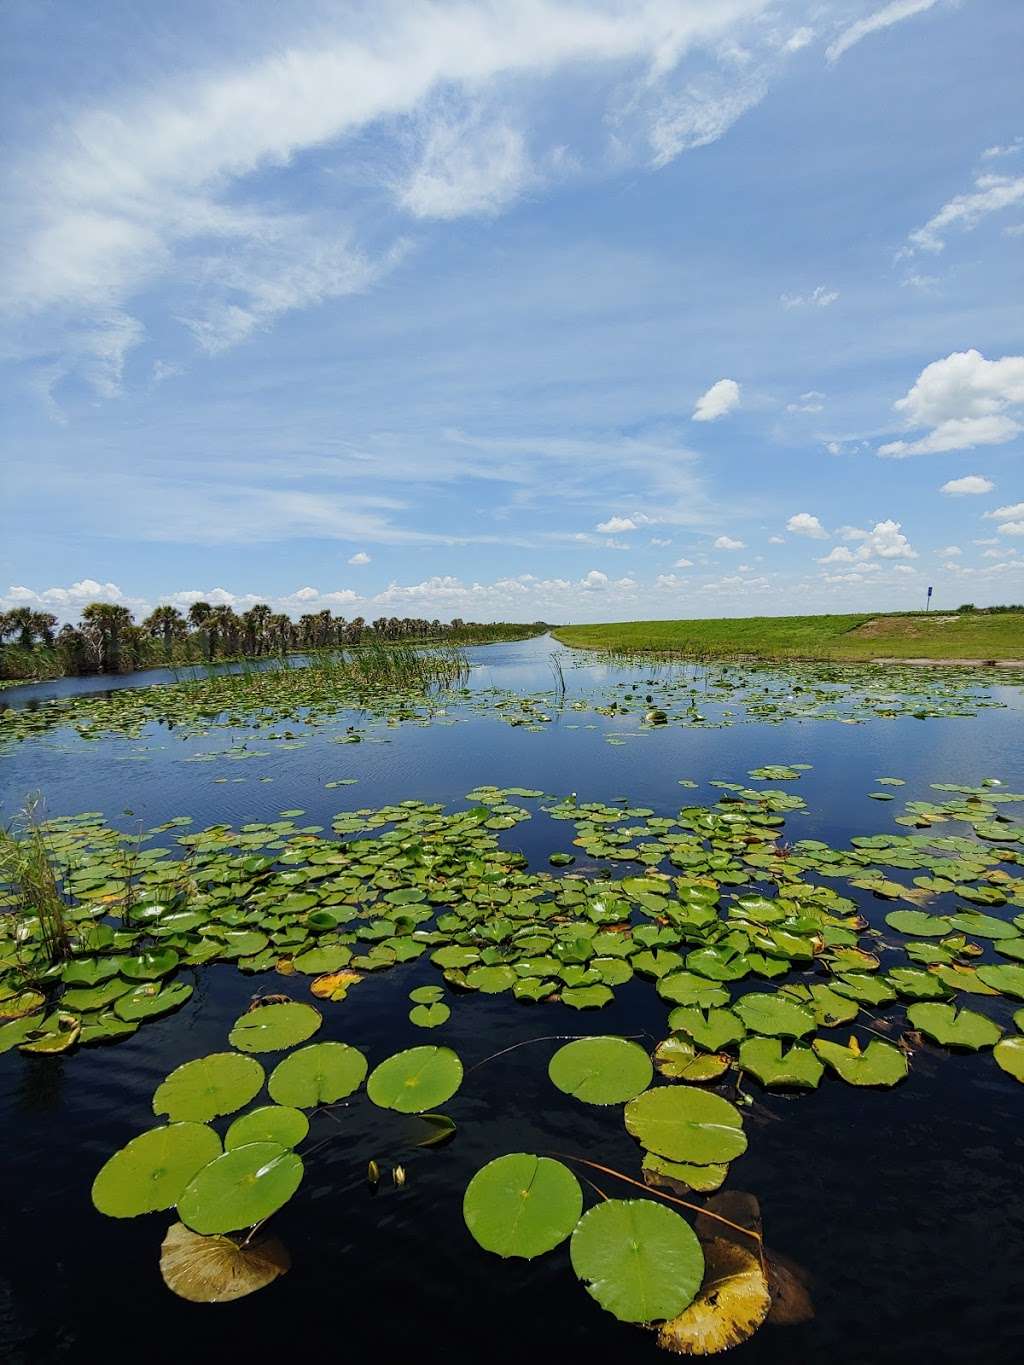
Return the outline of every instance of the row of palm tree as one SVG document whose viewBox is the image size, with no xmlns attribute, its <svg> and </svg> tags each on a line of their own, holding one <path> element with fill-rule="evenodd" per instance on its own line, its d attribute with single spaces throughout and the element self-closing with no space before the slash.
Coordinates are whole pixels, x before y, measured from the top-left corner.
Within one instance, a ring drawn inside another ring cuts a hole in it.
<svg viewBox="0 0 1024 1365">
<path fill-rule="evenodd" d="M 197 600 L 184 612 L 172 605 L 159 605 L 137 625 L 130 610 L 122 605 L 97 602 L 86 606 L 77 625 L 66 624 L 58 630 L 55 616 L 20 606 L 0 615 L 0 646 L 9 641 L 21 651 L 47 650 L 52 656 L 56 670 L 65 673 L 122 672 L 159 663 L 261 656 L 305 650 L 351 647 L 365 640 L 389 642 L 443 640 L 466 643 L 528 635 L 542 628 L 543 622 L 527 626 L 468 623 L 457 617 L 447 624 L 437 619 L 381 617 L 368 624 L 361 616 L 348 620 L 327 610 L 304 615 L 296 621 L 264 604 L 256 604 L 240 614 L 230 607 Z M 7 657 L 9 676 L 22 676 Z M 0 676 L 4 676 L 5 651 L 0 648 Z M 17 666 L 24 671 L 24 659 Z"/>
</svg>

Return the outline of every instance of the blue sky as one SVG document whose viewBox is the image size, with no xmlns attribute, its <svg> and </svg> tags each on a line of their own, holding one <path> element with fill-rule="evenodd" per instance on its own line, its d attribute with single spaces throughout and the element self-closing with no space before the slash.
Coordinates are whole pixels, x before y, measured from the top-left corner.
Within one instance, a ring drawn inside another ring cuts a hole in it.
<svg viewBox="0 0 1024 1365">
<path fill-rule="evenodd" d="M 28 603 L 74 618 L 83 601 L 109 597 L 141 611 L 160 601 L 268 602 L 288 611 L 564 621 L 922 607 L 930 583 L 938 605 L 1024 600 L 1024 85 L 1024 7 L 1016 0 L 504 0 L 500 3 L 275 4 L 243 0 L 8 0 L 0 16 L 5 137 L 0 270 L 4 537 L 0 546 L 0 606 Z"/>
</svg>

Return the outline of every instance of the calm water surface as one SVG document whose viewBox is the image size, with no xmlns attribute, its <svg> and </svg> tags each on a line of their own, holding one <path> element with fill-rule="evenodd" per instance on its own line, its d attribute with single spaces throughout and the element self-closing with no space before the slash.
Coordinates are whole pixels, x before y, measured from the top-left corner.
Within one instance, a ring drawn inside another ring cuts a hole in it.
<svg viewBox="0 0 1024 1365">
<path fill-rule="evenodd" d="M 262 1293 L 228 1306 L 192 1306 L 165 1291 L 157 1259 L 169 1217 L 106 1220 L 89 1203 L 90 1180 L 109 1153 L 152 1123 L 151 1092 L 175 1064 L 226 1047 L 226 1033 L 255 990 L 281 978 L 243 976 L 228 965 L 201 969 L 194 996 L 181 1011 L 109 1049 L 87 1049 L 63 1058 L 0 1056 L 0 1106 L 5 1137 L 0 1207 L 0 1359 L 8 1361 L 176 1361 L 234 1354 L 437 1360 L 665 1360 L 647 1333 L 618 1323 L 592 1301 L 570 1272 L 567 1245 L 531 1264 L 501 1262 L 476 1248 L 461 1220 L 461 1195 L 472 1172 L 495 1155 L 514 1150 L 570 1152 L 636 1174 L 639 1151 L 623 1129 L 620 1110 L 581 1106 L 552 1088 L 545 1071 L 556 1042 L 522 1048 L 475 1071 L 445 1108 L 459 1124 L 455 1142 L 435 1151 L 405 1149 L 401 1121 L 356 1096 L 337 1124 L 322 1116 L 312 1136 L 332 1139 L 308 1162 L 305 1183 L 273 1223 L 292 1253 L 293 1271 Z M 412 798 L 458 804 L 475 784 L 519 785 L 601 802 L 624 796 L 663 815 L 718 798 L 711 779 L 746 782 L 748 769 L 767 763 L 809 763 L 813 768 L 787 789 L 804 797 L 809 811 L 787 817 L 786 835 L 843 843 L 853 835 L 891 831 L 904 799 L 943 799 L 928 784 L 998 778 L 1015 791 L 1024 785 L 1024 702 L 1018 689 L 1002 686 L 1005 709 L 982 710 L 975 718 L 745 723 L 705 730 L 672 726 L 638 736 L 636 720 L 562 711 L 537 734 L 464 704 L 433 724 L 391 727 L 364 719 L 363 744 L 333 743 L 350 718 L 299 735 L 295 749 L 237 729 L 192 736 L 154 724 L 138 739 L 83 740 L 63 729 L 0 753 L 0 817 L 7 819 L 29 792 L 42 791 L 51 815 L 95 810 L 126 831 L 191 814 L 194 826 L 274 819 L 291 807 L 328 829 L 337 811 Z M 1023 1087 L 999 1071 L 989 1055 L 961 1057 L 928 1050 L 915 1055 L 909 1080 L 894 1093 L 859 1092 L 827 1077 L 818 1092 L 792 1100 L 760 1092 L 746 1120 L 750 1149 L 732 1168 L 727 1185 L 759 1196 L 768 1244 L 806 1267 L 813 1280 L 816 1320 L 794 1329 L 764 1328 L 730 1357 L 745 1362 L 1019 1362 L 1024 1355 Z M 423 960 L 370 977 L 342 1004 L 325 1004 L 322 1037 L 355 1043 L 376 1063 L 392 1051 L 428 1041 L 454 1046 L 468 1067 L 501 1047 L 540 1035 L 597 1032 L 665 1036 L 667 1008 L 647 983 L 631 982 L 598 1014 L 521 1004 L 503 996 L 456 997 L 450 1022 L 428 1036 L 407 1022 L 407 991 L 438 976 Z M 549 639 L 472 650 L 471 689 L 551 690 Z M 574 832 L 530 805 L 534 818 L 501 836 L 539 868 Z M 149 672 L 132 679 L 66 680 L 7 691 L 1 701 L 17 707 L 69 692 L 164 681 Z M 569 700 L 644 672 L 567 667 Z M 409 1170 L 406 1188 L 366 1188 L 366 1163 L 399 1157 Z M 887 773 L 907 780 L 887 806 L 867 797 Z M 244 741 L 257 756 L 242 761 L 223 752 Z M 879 919 L 888 906 L 866 899 L 864 912 Z M 327 791 L 325 783 L 342 777 L 358 784 Z M 604 1178 L 607 1194 L 635 1193 Z"/>
</svg>

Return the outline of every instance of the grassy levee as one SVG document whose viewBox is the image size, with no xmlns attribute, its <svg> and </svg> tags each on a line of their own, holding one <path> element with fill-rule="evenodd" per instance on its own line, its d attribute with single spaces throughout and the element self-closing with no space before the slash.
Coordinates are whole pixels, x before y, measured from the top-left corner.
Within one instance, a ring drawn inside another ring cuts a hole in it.
<svg viewBox="0 0 1024 1365">
<path fill-rule="evenodd" d="M 557 627 L 553 633 L 561 643 L 573 647 L 634 654 L 675 655 L 698 658 L 750 658 L 863 662 L 878 659 L 968 660 L 973 661 L 1024 660 L 1024 612 L 962 613 L 934 613 L 866 614 L 643 621 Z"/>
</svg>

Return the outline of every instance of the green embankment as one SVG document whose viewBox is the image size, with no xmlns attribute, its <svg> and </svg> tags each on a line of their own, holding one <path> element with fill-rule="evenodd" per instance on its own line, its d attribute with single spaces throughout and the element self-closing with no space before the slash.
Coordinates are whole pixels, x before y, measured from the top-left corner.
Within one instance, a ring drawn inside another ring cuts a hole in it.
<svg viewBox="0 0 1024 1365">
<path fill-rule="evenodd" d="M 968 660 L 973 661 L 1024 660 L 1024 612 L 962 613 L 933 612 L 926 614 L 866 614 L 629 622 L 558 627 L 553 633 L 561 643 L 574 647 L 632 653 L 669 653 L 700 657 L 746 657 L 806 659 L 860 662 L 880 659 Z"/>
</svg>

